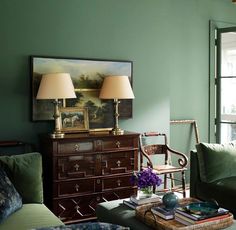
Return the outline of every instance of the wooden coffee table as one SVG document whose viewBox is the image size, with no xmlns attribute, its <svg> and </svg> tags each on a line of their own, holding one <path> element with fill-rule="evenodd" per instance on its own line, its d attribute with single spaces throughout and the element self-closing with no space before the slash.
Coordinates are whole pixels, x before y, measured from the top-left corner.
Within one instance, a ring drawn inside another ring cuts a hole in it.
<svg viewBox="0 0 236 230">
<path fill-rule="evenodd" d="M 151 207 L 158 205 L 154 203 L 155 204 L 149 203 L 151 204 L 144 205 L 137 207 L 136 212 L 136 216 L 139 220 L 143 222 L 149 226 L 154 229 L 173 230 L 201 230 L 205 229 L 209 230 L 209 229 L 213 230 L 224 229 L 231 226 L 233 223 L 233 214 L 230 213 L 228 217 L 226 218 L 208 222 L 186 226 L 173 219 L 174 220 L 165 220 L 155 215 L 153 215 L 151 211 L 150 212 Z M 186 205 L 193 202 L 197 202 L 200 201 L 194 198 L 185 198 L 179 200 L 179 204 L 182 205 Z"/>
<path fill-rule="evenodd" d="M 96 210 L 96 214 L 98 218 L 99 221 L 105 222 L 122 225 L 125 226 L 130 227 L 131 230 L 148 230 L 153 229 L 153 228 L 147 225 L 136 217 L 135 212 L 136 211 L 132 209 L 123 204 L 123 200 L 121 198 L 120 200 L 116 200 L 107 202 L 105 202 L 98 204 Z M 230 227 L 226 228 L 228 230 L 235 230 L 236 228 L 236 224 L 235 219 Z"/>
</svg>

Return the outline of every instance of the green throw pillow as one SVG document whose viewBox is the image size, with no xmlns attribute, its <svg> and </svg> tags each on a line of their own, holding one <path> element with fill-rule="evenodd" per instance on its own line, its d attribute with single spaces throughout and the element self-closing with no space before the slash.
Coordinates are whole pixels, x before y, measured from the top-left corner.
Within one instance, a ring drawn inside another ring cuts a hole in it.
<svg viewBox="0 0 236 230">
<path fill-rule="evenodd" d="M 42 172 L 42 158 L 40 153 L 34 153 L 29 153 L 16 155 L 6 156 L 0 156 L 0 162 L 2 166 L 3 166 L 16 189 L 22 197 L 23 203 L 43 203 L 43 195 Z"/>
<path fill-rule="evenodd" d="M 198 158 L 200 173 L 200 177 L 203 182 L 209 182 L 207 183 L 213 182 L 217 180 L 229 177 L 236 176 L 236 141 L 233 142 L 224 144 L 217 144 L 201 143 L 196 145 L 197 150 L 198 154 Z"/>
</svg>

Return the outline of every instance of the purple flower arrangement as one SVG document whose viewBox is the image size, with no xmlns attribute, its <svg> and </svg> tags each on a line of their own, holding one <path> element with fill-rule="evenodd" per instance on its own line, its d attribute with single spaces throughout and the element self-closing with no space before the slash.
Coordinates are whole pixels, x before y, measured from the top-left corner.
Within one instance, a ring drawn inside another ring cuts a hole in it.
<svg viewBox="0 0 236 230">
<path fill-rule="evenodd" d="M 153 169 L 149 167 L 149 168 L 138 172 L 134 172 L 132 176 L 131 177 L 131 182 L 132 184 L 136 184 L 140 189 L 145 188 L 149 186 L 160 186 L 161 182 L 162 182 L 161 178 L 156 175 L 152 170 Z"/>
</svg>

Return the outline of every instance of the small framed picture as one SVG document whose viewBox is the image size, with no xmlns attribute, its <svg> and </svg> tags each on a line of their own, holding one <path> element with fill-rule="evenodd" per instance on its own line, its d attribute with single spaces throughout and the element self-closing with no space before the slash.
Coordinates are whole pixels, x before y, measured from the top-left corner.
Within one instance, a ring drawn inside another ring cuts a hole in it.
<svg viewBox="0 0 236 230">
<path fill-rule="evenodd" d="M 62 107 L 64 108 L 60 108 L 60 114 L 61 126 L 61 130 L 66 133 L 77 132 L 87 132 L 89 129 L 88 113 L 88 109 L 87 108 L 71 107 Z"/>
</svg>

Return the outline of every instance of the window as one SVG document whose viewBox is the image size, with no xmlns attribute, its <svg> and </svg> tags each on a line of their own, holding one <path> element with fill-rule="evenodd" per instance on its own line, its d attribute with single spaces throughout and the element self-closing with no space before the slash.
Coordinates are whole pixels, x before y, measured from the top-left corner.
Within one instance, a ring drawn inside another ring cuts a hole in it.
<svg viewBox="0 0 236 230">
<path fill-rule="evenodd" d="M 232 140 L 236 140 L 236 27 L 231 28 L 217 29 L 217 36 L 216 49 L 217 53 L 216 72 L 216 125 L 216 138 L 217 142 L 222 143 L 227 142 Z"/>
</svg>

